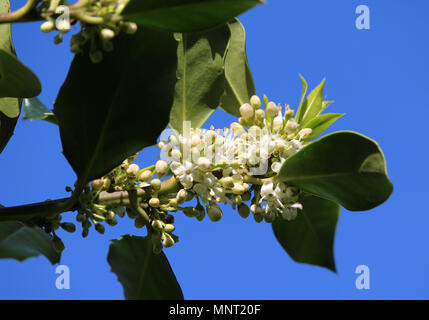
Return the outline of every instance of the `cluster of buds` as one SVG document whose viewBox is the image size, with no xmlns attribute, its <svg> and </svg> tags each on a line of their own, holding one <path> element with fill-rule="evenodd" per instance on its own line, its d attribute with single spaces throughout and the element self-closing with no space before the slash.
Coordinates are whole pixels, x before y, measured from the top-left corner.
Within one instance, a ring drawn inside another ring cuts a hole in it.
<svg viewBox="0 0 429 320">
<path fill-rule="evenodd" d="M 135 227 L 140 228 L 146 226 L 153 243 L 153 252 L 160 252 L 163 247 L 169 247 L 178 241 L 178 237 L 172 233 L 175 231 L 173 213 L 181 211 L 188 217 L 193 217 L 200 221 L 207 215 L 212 222 L 221 220 L 223 213 L 219 204 L 229 204 L 238 212 L 241 217 L 246 218 L 252 213 L 254 219 L 257 223 L 264 221 L 271 223 L 277 219 L 294 220 L 304 206 L 298 201 L 300 191 L 274 179 L 286 159 L 302 148 L 305 143 L 303 139 L 311 135 L 312 129 L 302 128 L 293 119 L 294 111 L 287 105 L 283 108 L 264 97 L 265 111 L 261 107 L 261 100 L 254 95 L 249 102 L 240 107 L 241 117 L 229 127 L 222 130 L 208 129 L 193 129 L 185 122 L 182 135 L 175 131 L 170 131 L 164 139 L 162 134 L 158 146 L 161 150 L 160 160 L 154 165 L 144 169 L 133 163 L 137 155 L 128 158 L 118 167 L 103 177 L 93 181 L 81 198 L 80 204 L 81 208 L 77 218 L 82 224 L 85 236 L 92 221 L 97 231 L 104 232 L 101 221 L 113 225 L 117 223 L 115 216 L 123 217 L 126 211 L 128 217 L 135 220 Z M 109 201 L 109 194 L 120 193 L 128 193 L 128 200 L 120 203 Z M 194 200 L 193 205 L 183 206 L 190 200 Z"/>
<path fill-rule="evenodd" d="M 137 31 L 137 27 L 136 23 L 124 21 L 120 15 L 128 2 L 128 0 L 97 0 L 93 1 L 81 0 L 70 6 L 66 6 L 60 5 L 60 0 L 51 0 L 44 3 L 44 5 L 41 9 L 41 14 L 46 20 L 40 27 L 42 32 L 48 33 L 56 30 L 60 32 L 54 37 L 54 43 L 58 44 L 62 42 L 64 34 L 70 31 L 71 25 L 79 21 L 81 28 L 79 32 L 71 37 L 70 49 L 74 53 L 80 53 L 87 44 L 89 44 L 89 55 L 92 62 L 97 63 L 101 62 L 103 58 L 103 51 L 109 52 L 114 49 L 112 39 L 121 32 L 128 34 L 133 34 Z"/>
</svg>

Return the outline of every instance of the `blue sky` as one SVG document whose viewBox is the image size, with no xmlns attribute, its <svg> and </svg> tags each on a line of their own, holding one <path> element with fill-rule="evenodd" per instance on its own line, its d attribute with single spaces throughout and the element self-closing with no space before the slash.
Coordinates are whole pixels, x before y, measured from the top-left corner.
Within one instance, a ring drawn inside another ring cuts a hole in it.
<svg viewBox="0 0 429 320">
<path fill-rule="evenodd" d="M 268 0 L 266 5 L 255 8 L 241 17 L 247 32 L 249 61 L 255 80 L 258 94 L 267 94 L 272 100 L 297 106 L 302 88 L 297 74 L 302 73 L 312 88 L 326 76 L 325 94 L 335 102 L 330 108 L 332 112 L 347 113 L 328 131 L 356 130 L 378 141 L 386 156 L 389 175 L 395 186 L 392 196 L 386 203 L 368 212 L 356 213 L 342 209 L 335 240 L 335 253 L 338 275 L 325 269 L 293 262 L 276 241 L 268 224 L 257 224 L 251 219 L 243 220 L 236 212 L 225 208 L 223 220 L 217 224 L 177 216 L 176 228 L 181 242 L 165 251 L 187 299 L 429 299 L 428 249 L 429 241 L 429 217 L 425 202 L 428 152 L 425 137 L 429 112 L 429 103 L 426 94 L 429 90 L 429 40 L 429 3 L 425 0 L 358 1 L 330 0 Z M 42 257 L 20 263 L 10 260 L 0 260 L 0 299 L 123 299 L 122 289 L 106 260 L 109 241 L 127 233 L 140 234 L 127 219 L 122 219 L 116 228 L 109 227 L 103 236 L 90 232 L 89 238 L 83 239 L 77 234 L 60 233 L 67 247 L 61 262 L 71 269 L 71 290 L 57 290 L 55 286 L 55 267 Z M 0 192 L 2 205 L 15 205 L 65 197 L 65 185 L 73 185 L 75 176 L 62 154 L 58 128 L 48 123 L 24 121 L 20 119 L 12 139 L 0 157 Z M 39 22 L 13 26 L 13 37 L 18 56 L 40 77 L 43 89 L 40 99 L 51 107 L 72 59 L 67 43 L 54 46 L 52 34 L 42 34 L 38 29 Z M 370 268 L 371 290 L 357 290 L 355 286 L 355 267 L 363 264 Z M 370 30 L 359 30 L 355 27 L 356 7 L 363 4 L 370 8 Z M 234 118 L 218 110 L 207 122 L 219 128 L 228 125 Z M 137 163 L 150 165 L 156 157 L 156 149 L 150 148 L 140 154 Z M 64 219 L 71 222 L 74 214 L 66 213 Z M 24 1 L 13 1 L 13 7 L 18 8 Z"/>
</svg>

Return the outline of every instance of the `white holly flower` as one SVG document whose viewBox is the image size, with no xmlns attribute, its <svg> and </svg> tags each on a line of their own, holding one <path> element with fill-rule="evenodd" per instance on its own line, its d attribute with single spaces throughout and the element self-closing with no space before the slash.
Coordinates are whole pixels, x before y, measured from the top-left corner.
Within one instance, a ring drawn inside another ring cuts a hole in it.
<svg viewBox="0 0 429 320">
<path fill-rule="evenodd" d="M 175 176 L 176 176 L 184 187 L 186 189 L 188 189 L 192 187 L 194 179 L 193 176 L 193 166 L 192 162 L 188 161 L 185 161 L 184 164 L 177 162 L 171 162 L 170 167 Z"/>
</svg>

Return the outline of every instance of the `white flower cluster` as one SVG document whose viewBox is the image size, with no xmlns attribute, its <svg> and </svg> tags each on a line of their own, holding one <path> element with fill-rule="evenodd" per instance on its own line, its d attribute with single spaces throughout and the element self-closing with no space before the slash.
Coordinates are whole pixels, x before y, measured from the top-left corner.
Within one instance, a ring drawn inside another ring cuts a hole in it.
<svg viewBox="0 0 429 320">
<path fill-rule="evenodd" d="M 302 205 L 297 202 L 299 191 L 282 183 L 274 184 L 270 178 L 279 172 L 285 160 L 291 155 L 297 152 L 303 145 L 302 139 L 312 134 L 310 129 L 302 129 L 298 131 L 299 125 L 292 119 L 293 111 L 286 105 L 284 117 L 282 107 L 271 102 L 265 101 L 265 111 L 261 109 L 261 102 L 257 96 L 253 96 L 250 104 L 243 105 L 240 109 L 242 117 L 227 128 L 215 130 L 212 126 L 209 130 L 203 129 L 191 129 L 185 122 L 184 127 L 190 129 L 180 134 L 175 131 L 166 139 L 162 139 L 158 145 L 161 150 L 161 158 L 167 161 L 172 172 L 186 190 L 194 192 L 207 207 L 217 203 L 229 203 L 233 205 L 240 205 L 244 194 L 249 192 L 250 184 L 254 185 L 252 189 L 255 193 L 251 208 L 256 220 L 264 219 L 268 222 L 273 222 L 278 216 L 291 221 L 297 214 L 297 209 L 302 209 Z"/>
</svg>

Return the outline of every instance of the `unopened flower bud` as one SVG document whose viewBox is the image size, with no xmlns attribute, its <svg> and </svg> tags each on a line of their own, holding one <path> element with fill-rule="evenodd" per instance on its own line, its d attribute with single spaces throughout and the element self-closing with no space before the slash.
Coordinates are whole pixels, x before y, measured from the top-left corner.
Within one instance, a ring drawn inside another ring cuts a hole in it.
<svg viewBox="0 0 429 320">
<path fill-rule="evenodd" d="M 161 181 L 158 179 L 153 179 L 150 183 L 151 187 L 156 191 L 160 190 L 161 188 Z"/>
<path fill-rule="evenodd" d="M 122 26 L 125 33 L 130 34 L 135 34 L 137 31 L 138 27 L 136 23 L 132 22 L 124 22 Z"/>
<path fill-rule="evenodd" d="M 269 102 L 266 108 L 265 112 L 267 117 L 269 118 L 273 118 L 277 115 L 279 111 L 278 108 L 274 102 Z"/>
<path fill-rule="evenodd" d="M 186 190 L 182 189 L 177 193 L 176 198 L 178 204 L 181 204 L 185 202 L 188 196 L 188 192 Z"/>
<path fill-rule="evenodd" d="M 105 189 L 105 190 L 109 188 L 111 184 L 111 180 L 108 178 L 104 178 L 103 181 L 103 189 Z"/>
<path fill-rule="evenodd" d="M 76 231 L 76 227 L 73 223 L 63 222 L 65 223 L 61 223 L 60 225 L 62 229 L 70 233 L 72 233 Z"/>
<path fill-rule="evenodd" d="M 172 224 L 166 224 L 164 227 L 164 231 L 168 233 L 170 233 L 174 232 L 175 228 L 176 227 Z"/>
<path fill-rule="evenodd" d="M 285 111 L 285 118 L 288 119 L 292 118 L 293 117 L 295 113 L 294 110 L 288 109 Z"/>
<path fill-rule="evenodd" d="M 239 124 L 243 126 L 243 127 L 247 127 L 248 124 L 247 123 L 245 119 L 241 117 L 239 119 L 238 117 Z"/>
<path fill-rule="evenodd" d="M 52 32 L 55 28 L 55 23 L 52 21 L 47 21 L 43 23 L 40 27 L 41 31 L 45 33 L 47 33 Z"/>
<path fill-rule="evenodd" d="M 165 248 L 167 248 L 173 246 L 175 242 L 174 241 L 172 237 L 167 233 L 163 233 L 162 238 L 162 243 Z"/>
<path fill-rule="evenodd" d="M 207 214 L 209 217 L 211 221 L 215 222 L 220 221 L 223 215 L 222 211 L 218 205 L 213 203 L 209 205 L 207 209 Z"/>
<path fill-rule="evenodd" d="M 177 161 L 181 161 L 180 160 L 182 156 L 181 152 L 179 150 L 175 149 L 173 149 L 170 154 L 171 158 L 172 158 Z"/>
<path fill-rule="evenodd" d="M 243 184 L 239 183 L 235 183 L 233 189 L 232 187 L 232 191 L 235 195 L 236 194 L 240 195 L 247 191 L 244 187 Z"/>
<path fill-rule="evenodd" d="M 95 226 L 95 230 L 101 234 L 104 234 L 105 233 L 105 229 L 104 225 L 103 225 L 99 223 L 98 222 Z"/>
<path fill-rule="evenodd" d="M 295 121 L 291 120 L 288 120 L 285 127 L 286 128 L 286 132 L 290 133 L 295 131 L 297 129 L 298 125 Z"/>
<path fill-rule="evenodd" d="M 117 207 L 116 207 L 112 210 L 116 213 L 114 214 L 122 218 L 125 216 L 125 207 L 121 206 Z"/>
<path fill-rule="evenodd" d="M 239 213 L 242 218 L 247 218 L 249 216 L 250 212 L 249 208 L 246 204 L 242 203 L 238 206 L 238 211 Z"/>
<path fill-rule="evenodd" d="M 247 104 L 242 105 L 239 110 L 241 115 L 244 120 L 248 121 L 252 119 L 254 115 L 254 110 L 252 106 L 250 104 L 246 103 Z"/>
<path fill-rule="evenodd" d="M 244 133 L 245 131 L 243 127 L 243 126 L 236 122 L 232 122 L 234 123 L 231 123 L 230 128 L 233 133 L 240 134 Z"/>
<path fill-rule="evenodd" d="M 220 181 L 221 185 L 225 188 L 228 188 L 229 189 L 234 187 L 234 181 L 232 177 L 223 177 L 225 178 L 221 178 Z"/>
<path fill-rule="evenodd" d="M 162 231 L 164 226 L 163 222 L 159 220 L 153 220 L 151 226 L 152 224 L 153 229 L 160 231 Z"/>
<path fill-rule="evenodd" d="M 260 98 L 256 95 L 253 95 L 250 99 L 250 104 L 251 104 L 253 108 L 258 109 L 261 107 L 261 102 Z"/>
<path fill-rule="evenodd" d="M 146 170 L 142 172 L 139 177 L 139 181 L 141 181 L 145 182 L 150 180 L 151 178 L 152 180 L 153 175 L 152 171 L 148 170 Z"/>
<path fill-rule="evenodd" d="M 313 132 L 311 128 L 303 128 L 305 129 L 301 129 L 298 134 L 301 139 L 304 139 L 309 137 L 310 135 L 311 137 L 312 132 Z"/>
<path fill-rule="evenodd" d="M 103 28 L 100 33 L 101 37 L 106 40 L 110 40 L 114 38 L 115 34 L 116 33 L 112 30 L 107 28 Z"/>
<path fill-rule="evenodd" d="M 152 207 L 159 207 L 160 205 L 160 200 L 157 198 L 151 198 L 149 201 L 149 205 Z"/>
<path fill-rule="evenodd" d="M 94 190 L 98 190 L 102 188 L 104 183 L 103 179 L 97 179 L 92 181 L 92 187 Z"/>
<path fill-rule="evenodd" d="M 142 217 L 138 216 L 137 217 L 134 222 L 134 226 L 139 229 L 144 227 L 146 223 L 145 224 L 145 220 Z"/>
<path fill-rule="evenodd" d="M 139 172 L 140 168 L 139 167 L 137 164 L 130 164 L 127 169 L 126 171 L 129 178 L 134 179 L 138 177 Z"/>
<path fill-rule="evenodd" d="M 169 167 L 167 162 L 163 160 L 160 160 L 156 162 L 155 166 L 155 170 L 158 175 L 161 176 L 165 175 L 167 172 Z"/>
<path fill-rule="evenodd" d="M 86 218 L 84 214 L 80 213 L 78 213 L 76 217 L 76 221 L 79 222 L 83 222 L 85 219 Z"/>
<path fill-rule="evenodd" d="M 265 111 L 261 109 L 259 109 L 255 111 L 255 116 L 258 121 L 263 121 L 265 117 Z"/>
<path fill-rule="evenodd" d="M 89 230 L 87 229 L 83 229 L 82 232 L 82 234 L 81 234 L 83 238 L 86 238 L 88 236 L 89 232 Z"/>
<path fill-rule="evenodd" d="M 111 226 L 116 226 L 118 223 L 117 219 L 115 218 L 111 219 L 106 219 L 106 223 Z"/>
</svg>

